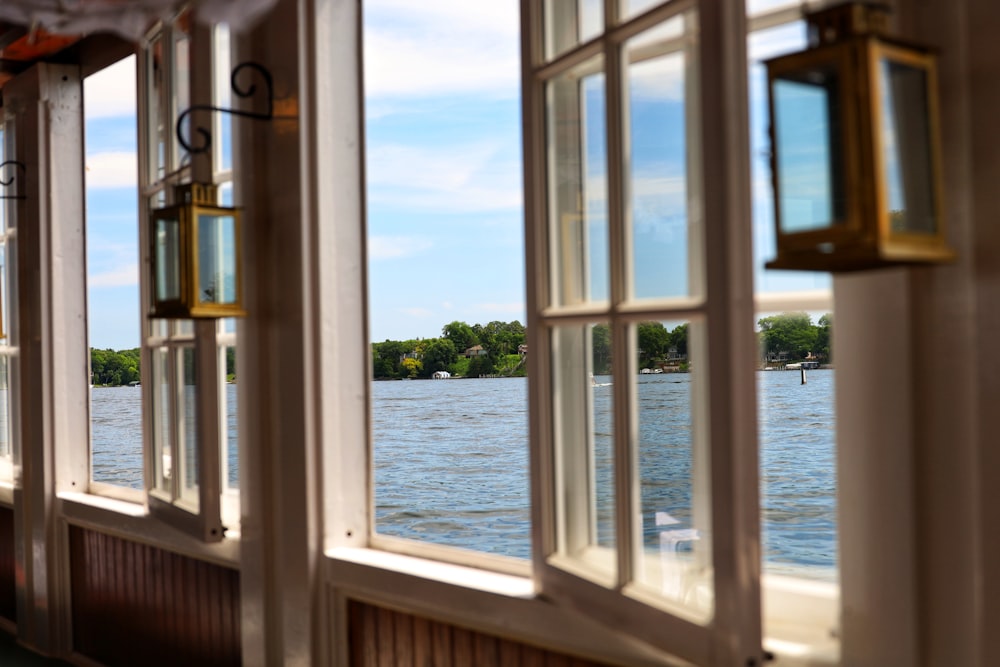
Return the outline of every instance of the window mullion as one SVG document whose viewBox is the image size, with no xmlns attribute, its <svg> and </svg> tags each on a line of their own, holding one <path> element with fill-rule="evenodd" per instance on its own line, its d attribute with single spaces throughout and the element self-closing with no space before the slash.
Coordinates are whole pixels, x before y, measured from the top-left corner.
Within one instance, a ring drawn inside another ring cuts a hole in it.
<svg viewBox="0 0 1000 667">
<path fill-rule="evenodd" d="M 613 422 L 616 544 L 617 550 L 617 588 L 624 588 L 632 579 L 634 540 L 632 484 L 630 366 L 628 324 L 616 316 L 616 307 L 628 299 L 628 277 L 629 273 L 627 227 L 625 161 L 625 102 L 623 92 L 623 75 L 620 45 L 606 38 L 604 44 L 605 71 L 606 121 L 610 289 L 612 308 L 610 325 L 613 365 Z M 611 21 L 617 14 L 616 3 L 608 1 L 606 21 Z"/>
</svg>

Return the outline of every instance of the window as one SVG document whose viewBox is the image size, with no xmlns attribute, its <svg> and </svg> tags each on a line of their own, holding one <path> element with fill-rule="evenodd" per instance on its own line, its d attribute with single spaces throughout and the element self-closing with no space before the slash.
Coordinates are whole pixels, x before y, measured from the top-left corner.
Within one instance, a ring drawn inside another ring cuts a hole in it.
<svg viewBox="0 0 1000 667">
<path fill-rule="evenodd" d="M 84 83 L 84 120 L 87 275 L 87 316 L 90 351 L 90 491 L 140 501 L 144 484 L 142 437 L 142 393 L 138 387 L 140 379 L 139 331 L 139 266 L 136 183 L 136 57 L 128 57 L 85 78 Z"/>
<path fill-rule="evenodd" d="M 12 377 L 17 356 L 17 319 L 10 316 L 18 310 L 11 301 L 16 293 L 11 281 L 16 274 L 16 227 L 17 213 L 18 179 L 23 175 L 16 171 L 16 165 L 9 164 L 1 168 L 5 171 L 0 175 L 7 184 L 0 192 L 5 198 L 0 201 L 0 482 L 13 482 L 13 469 L 15 425 L 12 421 L 13 408 Z M 6 131 L 9 121 L 0 118 L 0 162 L 15 160 L 14 133 Z"/>
<path fill-rule="evenodd" d="M 366 159 L 370 330 L 374 379 L 370 386 L 374 477 L 375 541 L 382 548 L 427 552 L 429 545 L 456 547 L 520 559 L 509 567 L 523 570 L 531 551 L 528 477 L 526 349 L 524 345 L 523 230 L 521 207 L 517 11 L 514 0 L 493 3 L 487 8 L 461 0 L 430 5 L 364 2 Z M 469 551 L 449 557 L 469 560 Z"/>
<path fill-rule="evenodd" d="M 144 319 L 142 349 L 144 399 L 149 415 L 145 422 L 149 504 L 151 513 L 213 542 L 238 523 L 238 468 L 235 443 L 235 365 L 236 329 L 234 321 Z M 202 126 L 219 140 L 207 150 L 210 160 L 192 159 L 174 134 L 179 116 L 196 102 L 221 106 L 228 91 L 230 56 L 227 29 L 192 28 L 184 16 L 174 24 L 160 26 L 149 34 L 140 55 L 140 248 L 148 252 L 146 219 L 151 210 L 173 202 L 173 186 L 194 180 L 219 184 L 219 204 L 232 204 L 231 137 L 228 120 L 197 114 L 189 115 L 180 130 L 197 149 Z M 193 51 L 214 54 L 208 77 L 189 67 Z M 143 283 L 143 313 L 148 311 L 150 284 Z"/>
<path fill-rule="evenodd" d="M 742 53 L 720 43 L 721 26 L 743 25 L 730 3 L 580 3 L 554 1 L 521 5 L 529 15 L 525 55 L 532 68 L 527 82 L 526 210 L 530 264 L 528 271 L 530 348 L 539 350 L 530 374 L 535 455 L 533 480 L 538 489 L 536 562 L 544 591 L 574 600 L 576 608 L 697 664 L 735 664 L 760 659 L 759 606 L 754 563 L 757 517 L 753 395 L 753 345 L 734 344 L 747 333 L 752 313 L 738 304 L 750 302 L 749 258 L 731 252 L 750 237 L 736 219 L 748 201 L 738 166 L 747 162 L 740 89 L 725 84 L 725 73 L 743 65 Z M 718 637 L 743 637 L 723 647 Z"/>
</svg>

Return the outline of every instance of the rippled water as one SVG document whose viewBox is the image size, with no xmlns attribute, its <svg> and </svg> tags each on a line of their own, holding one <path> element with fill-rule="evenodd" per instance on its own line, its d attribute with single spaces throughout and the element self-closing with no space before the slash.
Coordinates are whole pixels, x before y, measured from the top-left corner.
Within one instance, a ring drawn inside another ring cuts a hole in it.
<svg viewBox="0 0 1000 667">
<path fill-rule="evenodd" d="M 377 531 L 381 533 L 524 558 L 530 557 L 526 379 L 372 382 Z M 804 386 L 798 372 L 759 372 L 758 381 L 764 556 L 770 570 L 798 570 L 807 565 L 810 575 L 832 579 L 836 561 L 833 371 L 810 371 Z M 646 544 L 656 546 L 660 528 L 655 525 L 655 512 L 667 511 L 685 527 L 691 517 L 689 374 L 641 376 L 638 380 L 643 527 Z M 140 388 L 93 388 L 92 393 L 93 480 L 142 489 L 143 472 Z M 595 466 L 597 473 L 600 542 L 613 543 L 611 512 L 611 386 L 594 389 Z M 230 479 L 234 486 L 237 478 L 235 430 L 236 385 L 229 385 Z"/>
<path fill-rule="evenodd" d="M 375 444 L 376 524 L 379 533 L 525 558 L 530 556 L 526 379 L 373 382 L 373 424 Z M 833 371 L 811 371 L 804 386 L 798 372 L 759 372 L 758 377 L 764 551 L 769 570 L 797 570 L 807 565 L 812 576 L 832 578 L 836 562 Z M 666 511 L 685 528 L 691 518 L 691 459 L 690 376 L 683 373 L 639 377 L 640 467 L 644 538 L 648 546 L 656 547 L 661 529 L 655 523 L 656 511 Z M 599 542 L 613 543 L 613 523 L 610 519 L 611 470 L 611 388 L 597 387 L 594 394 L 595 459 Z"/>
</svg>

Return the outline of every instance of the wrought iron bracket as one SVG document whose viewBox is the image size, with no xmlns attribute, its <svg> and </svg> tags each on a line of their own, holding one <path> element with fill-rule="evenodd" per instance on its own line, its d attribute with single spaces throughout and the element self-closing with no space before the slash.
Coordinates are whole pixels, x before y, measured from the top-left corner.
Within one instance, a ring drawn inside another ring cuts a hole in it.
<svg viewBox="0 0 1000 667">
<path fill-rule="evenodd" d="M 9 165 L 19 167 L 22 172 L 26 172 L 26 168 L 25 164 L 15 160 L 8 160 L 0 163 L 0 184 L 4 187 L 11 186 L 14 182 L 16 172 L 12 172 L 6 179 L 2 176 L 3 169 Z M 26 195 L 8 195 L 4 194 L 0 195 L 0 199 L 14 199 L 21 200 L 26 199 Z"/>
<path fill-rule="evenodd" d="M 248 61 L 237 65 L 231 73 L 231 90 L 236 97 L 247 99 L 257 95 L 257 85 L 252 82 L 246 87 L 240 86 L 237 80 L 242 70 L 252 70 L 262 79 L 265 85 L 262 95 L 266 103 L 266 112 L 255 112 L 224 108 L 208 105 L 195 105 L 188 108 L 178 116 L 175 131 L 180 145 L 191 155 L 207 152 L 212 145 L 212 134 L 210 130 L 199 126 L 192 127 L 190 141 L 184 137 L 183 126 L 189 115 L 196 111 L 205 111 L 226 113 L 242 117 L 263 120 L 270 120 L 274 118 L 273 80 L 270 72 L 260 64 Z M 194 133 L 201 138 L 194 146 Z"/>
</svg>

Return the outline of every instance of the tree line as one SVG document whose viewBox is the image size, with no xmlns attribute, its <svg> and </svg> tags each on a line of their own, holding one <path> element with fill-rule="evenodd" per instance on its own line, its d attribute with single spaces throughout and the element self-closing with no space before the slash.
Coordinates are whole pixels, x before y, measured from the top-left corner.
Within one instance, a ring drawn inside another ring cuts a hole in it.
<svg viewBox="0 0 1000 667">
<path fill-rule="evenodd" d="M 831 342 L 833 321 L 832 314 L 828 313 L 821 316 L 815 325 L 807 312 L 790 312 L 758 319 L 760 346 L 764 362 L 785 361 L 802 361 L 808 358 L 828 363 L 832 362 Z"/>
<path fill-rule="evenodd" d="M 141 357 L 140 348 L 135 348 L 117 351 L 110 349 L 102 349 L 90 348 L 91 384 L 95 386 L 124 386 L 140 383 L 140 363 Z M 236 369 L 235 347 L 226 347 L 226 372 L 228 381 L 234 381 Z M 193 355 L 182 355 L 184 364 L 193 364 Z"/>
<path fill-rule="evenodd" d="M 455 321 L 443 326 L 441 337 L 428 339 L 390 340 L 372 344 L 373 376 L 378 379 L 428 378 L 438 371 L 445 371 L 454 376 L 475 377 L 491 375 L 523 376 L 525 372 L 525 358 L 520 352 L 525 341 L 525 327 L 517 320 L 510 322 L 493 321 L 484 325 Z"/>
</svg>

